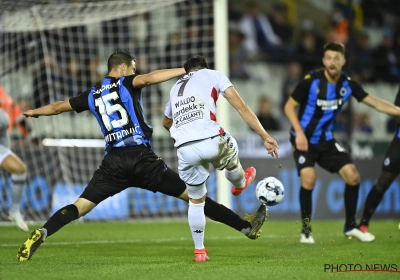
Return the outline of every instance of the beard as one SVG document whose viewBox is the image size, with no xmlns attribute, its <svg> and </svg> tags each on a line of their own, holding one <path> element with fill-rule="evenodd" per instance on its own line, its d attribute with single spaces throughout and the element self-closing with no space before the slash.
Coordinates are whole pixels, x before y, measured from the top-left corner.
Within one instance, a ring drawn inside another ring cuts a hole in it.
<svg viewBox="0 0 400 280">
<path fill-rule="evenodd" d="M 326 68 L 326 72 L 328 76 L 329 75 L 330 78 L 333 79 L 337 78 L 340 74 L 340 69 L 335 68 L 331 69 L 333 68 Z"/>
</svg>

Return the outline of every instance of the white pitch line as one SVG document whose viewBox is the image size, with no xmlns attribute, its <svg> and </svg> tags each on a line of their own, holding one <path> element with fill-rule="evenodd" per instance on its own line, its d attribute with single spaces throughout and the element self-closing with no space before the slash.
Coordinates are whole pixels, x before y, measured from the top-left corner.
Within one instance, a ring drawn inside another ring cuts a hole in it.
<svg viewBox="0 0 400 280">
<path fill-rule="evenodd" d="M 183 241 L 192 240 L 192 238 L 180 237 L 182 238 L 175 238 L 153 239 L 138 239 L 116 240 L 96 240 L 88 241 L 66 242 L 54 242 L 44 243 L 43 245 L 49 246 L 68 245 L 92 244 L 106 244 L 129 243 L 148 242 L 150 241 L 158 243 L 166 242 L 179 241 Z M 247 239 L 243 236 L 226 236 L 224 237 L 206 237 L 206 239 L 210 240 L 226 240 Z M 283 236 L 272 234 L 268 234 L 266 235 L 262 235 L 261 238 L 279 238 Z M 1 244 L 0 247 L 12 247 L 19 246 L 22 244 Z"/>
</svg>

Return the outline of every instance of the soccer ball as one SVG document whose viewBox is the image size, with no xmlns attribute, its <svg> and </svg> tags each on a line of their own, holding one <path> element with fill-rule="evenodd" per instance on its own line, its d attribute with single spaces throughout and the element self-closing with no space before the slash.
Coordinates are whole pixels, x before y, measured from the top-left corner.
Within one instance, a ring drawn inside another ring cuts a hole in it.
<svg viewBox="0 0 400 280">
<path fill-rule="evenodd" d="M 256 187 L 256 196 L 258 200 L 262 203 L 267 205 L 268 206 L 272 206 L 276 205 L 280 203 L 284 197 L 284 189 L 283 185 L 281 181 L 274 177 L 267 177 L 258 182 L 258 183 Z"/>
</svg>

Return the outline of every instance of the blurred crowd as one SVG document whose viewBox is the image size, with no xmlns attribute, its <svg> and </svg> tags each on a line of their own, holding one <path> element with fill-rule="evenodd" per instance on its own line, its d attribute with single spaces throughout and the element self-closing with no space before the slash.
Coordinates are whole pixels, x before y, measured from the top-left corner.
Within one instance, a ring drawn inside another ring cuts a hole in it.
<svg viewBox="0 0 400 280">
<path fill-rule="evenodd" d="M 306 17 L 300 18 L 292 15 L 296 13 L 296 1 L 283 0 L 275 1 L 266 9 L 265 2 L 257 1 L 248 1 L 243 10 L 243 3 L 232 1 L 229 10 L 230 29 L 229 34 L 230 68 L 230 78 L 244 80 L 254 79 L 249 73 L 248 68 L 251 63 L 263 61 L 266 63 L 283 65 L 286 69 L 286 74 L 282 85 L 281 100 L 281 110 L 297 84 L 304 75 L 310 71 L 322 67 L 323 46 L 326 42 L 333 41 L 343 43 L 346 47 L 347 63 L 344 68 L 345 72 L 355 80 L 361 83 L 400 83 L 400 1 L 394 0 L 360 0 L 350 9 L 347 0 L 326 1 L 328 6 L 330 1 L 332 5 L 331 13 L 326 16 L 311 19 Z M 351 131 L 363 134 L 372 134 L 373 130 L 368 114 L 351 113 L 352 124 L 349 128 L 349 112 L 345 109 L 337 118 L 334 131 L 345 133 Z M 259 100 L 258 116 L 265 129 L 272 130 L 286 129 L 288 124 L 281 118 L 274 118 L 269 108 L 275 104 L 270 105 L 267 95 L 263 94 Z M 390 118 L 386 129 L 388 133 L 393 132 L 397 124 Z M 351 22 L 353 22 L 353 28 L 349 28 Z"/>
<path fill-rule="evenodd" d="M 259 101 L 258 116 L 265 128 L 271 130 L 287 129 L 287 124 L 275 118 L 270 112 L 270 107 L 279 106 L 281 109 L 299 81 L 308 72 L 322 66 L 322 48 L 327 41 L 338 41 L 346 45 L 348 62 L 344 69 L 353 79 L 363 83 L 385 82 L 392 83 L 400 83 L 400 0 L 361 0 L 353 1 L 354 6 L 350 9 L 347 0 L 325 1 L 333 4 L 329 13 L 319 10 L 319 16 L 309 17 L 301 16 L 297 13 L 306 1 L 285 0 L 267 1 L 248 1 L 230 0 L 228 13 L 229 23 L 229 56 L 230 78 L 236 81 L 247 81 L 261 77 L 251 77 L 248 68 L 253 63 L 279 64 L 286 69 L 281 92 L 281 104 L 271 104 L 266 94 L 258 93 Z M 112 51 L 119 49 L 128 49 L 137 57 L 138 74 L 161 68 L 181 67 L 183 62 L 193 54 L 199 53 L 208 58 L 210 67 L 214 69 L 214 17 L 212 0 L 187 0 L 174 4 L 173 17 L 176 23 L 176 28 L 165 28 L 157 23 L 154 12 L 147 12 L 100 22 L 45 30 L 34 32 L 2 33 L 3 41 L 0 45 L 0 53 L 10 55 L 15 58 L 12 71 L 30 66 L 32 70 L 32 107 L 38 107 L 53 101 L 67 99 L 100 82 L 106 73 L 106 59 Z M 145 89 L 143 101 L 147 119 L 154 113 L 163 113 L 162 92 L 159 86 L 154 86 Z M 372 128 L 368 127 L 368 116 L 353 116 L 354 126 L 363 133 L 372 133 Z M 341 114 L 338 118 L 337 131 L 346 131 L 347 128 L 340 124 Z M 87 0 L 73 0 L 74 4 Z M 349 29 L 350 22 L 354 22 L 353 29 Z M 46 3 L 55 3 L 50 0 L 45 0 Z M 10 70 L 5 68 L 4 73 Z"/>
<path fill-rule="evenodd" d="M 275 1 L 267 11 L 261 8 L 262 1 L 246 2 L 247 10 L 242 10 L 236 1 L 231 1 L 229 16 L 231 28 L 229 34 L 231 69 L 231 77 L 248 80 L 249 76 L 246 70 L 246 63 L 262 60 L 272 63 L 286 64 L 298 61 L 304 73 L 322 66 L 321 62 L 323 45 L 329 41 L 341 42 L 347 46 L 347 57 L 352 58 L 345 67 L 349 75 L 361 82 L 375 82 L 379 81 L 393 83 L 400 82 L 400 1 L 394 0 L 360 0 L 358 5 L 350 9 L 347 0 L 334 0 L 331 13 L 325 17 L 316 19 L 291 17 L 296 9 L 296 1 Z M 371 43 L 371 36 L 379 36 L 380 40 L 373 45 Z M 351 21 L 354 22 L 353 27 L 354 32 L 350 35 L 349 26 Z"/>
</svg>

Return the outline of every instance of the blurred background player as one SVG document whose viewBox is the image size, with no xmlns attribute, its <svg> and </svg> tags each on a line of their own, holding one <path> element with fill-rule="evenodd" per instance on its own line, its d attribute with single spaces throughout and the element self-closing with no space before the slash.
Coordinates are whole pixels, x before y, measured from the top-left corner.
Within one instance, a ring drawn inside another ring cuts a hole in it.
<svg viewBox="0 0 400 280">
<path fill-rule="evenodd" d="M 0 84 L 0 168 L 11 174 L 12 185 L 11 188 L 12 204 L 9 213 L 9 219 L 14 222 L 19 230 L 28 231 L 29 229 L 20 212 L 20 204 L 23 195 L 26 178 L 26 167 L 23 161 L 15 154 L 10 149 L 10 139 L 9 134 L 14 127 L 18 128 L 25 138 L 28 134 L 28 128 L 20 107 L 16 104 L 12 98 L 7 95 L 3 87 Z"/>
<path fill-rule="evenodd" d="M 368 232 L 369 222 L 376 209 L 379 205 L 385 193 L 389 188 L 400 172 L 400 117 L 396 117 L 397 124 L 397 128 L 392 141 L 387 151 L 383 161 L 381 169 L 381 173 L 376 184 L 372 187 L 366 199 L 364 207 L 363 213 L 359 227 L 363 231 Z M 395 98 L 394 106 L 400 106 L 400 87 Z"/>
<path fill-rule="evenodd" d="M 255 179 L 256 171 L 253 166 L 243 170 L 238 157 L 238 147 L 236 141 L 228 132 L 223 129 L 216 119 L 217 110 L 216 103 L 219 95 L 222 94 L 252 129 L 259 134 L 263 141 L 265 147 L 270 155 L 278 157 L 278 146 L 276 142 L 264 129 L 254 113 L 242 99 L 227 77 L 218 71 L 208 69 L 208 64 L 204 56 L 196 55 L 187 60 L 184 64 L 186 75 L 175 83 L 170 92 L 170 99 L 166 107 L 163 123 L 164 127 L 169 130 L 174 141 L 174 145 L 177 149 L 179 177 L 186 183 L 189 195 L 188 220 L 195 246 L 195 262 L 206 262 L 208 258 L 204 245 L 204 233 L 206 221 L 204 211 L 207 190 L 205 183 L 209 176 L 209 163 L 219 170 L 225 170 L 225 176 L 233 185 L 231 192 L 236 196 L 241 194 Z M 265 220 L 261 218 L 258 229 L 253 227 L 253 230 L 259 230 Z M 265 205 L 261 205 L 260 209 L 265 209 Z"/>
<path fill-rule="evenodd" d="M 339 145 L 333 136 L 332 130 L 336 116 L 344 104 L 351 96 L 381 112 L 400 117 L 400 108 L 380 99 L 374 97 L 365 92 L 359 84 L 342 72 L 342 68 L 346 61 L 344 56 L 345 50 L 343 44 L 333 43 L 328 43 L 324 48 L 323 64 L 324 68 L 310 73 L 298 84 L 285 106 L 284 111 L 292 126 L 291 133 L 291 140 L 294 152 L 294 157 L 301 180 L 300 197 L 300 203 L 302 223 L 302 229 L 300 237 L 300 243 L 315 243 L 314 239 L 311 234 L 312 192 L 315 186 L 316 176 L 314 165 L 318 163 L 322 168 L 328 171 L 337 173 L 345 180 L 344 206 L 345 204 L 346 219 L 344 230 L 346 236 L 358 238 L 361 242 L 371 242 L 376 238 L 370 233 L 361 231 L 357 226 L 355 217 L 360 183 L 360 176 L 348 153 Z M 299 107 L 298 112 L 295 110 Z"/>
</svg>

